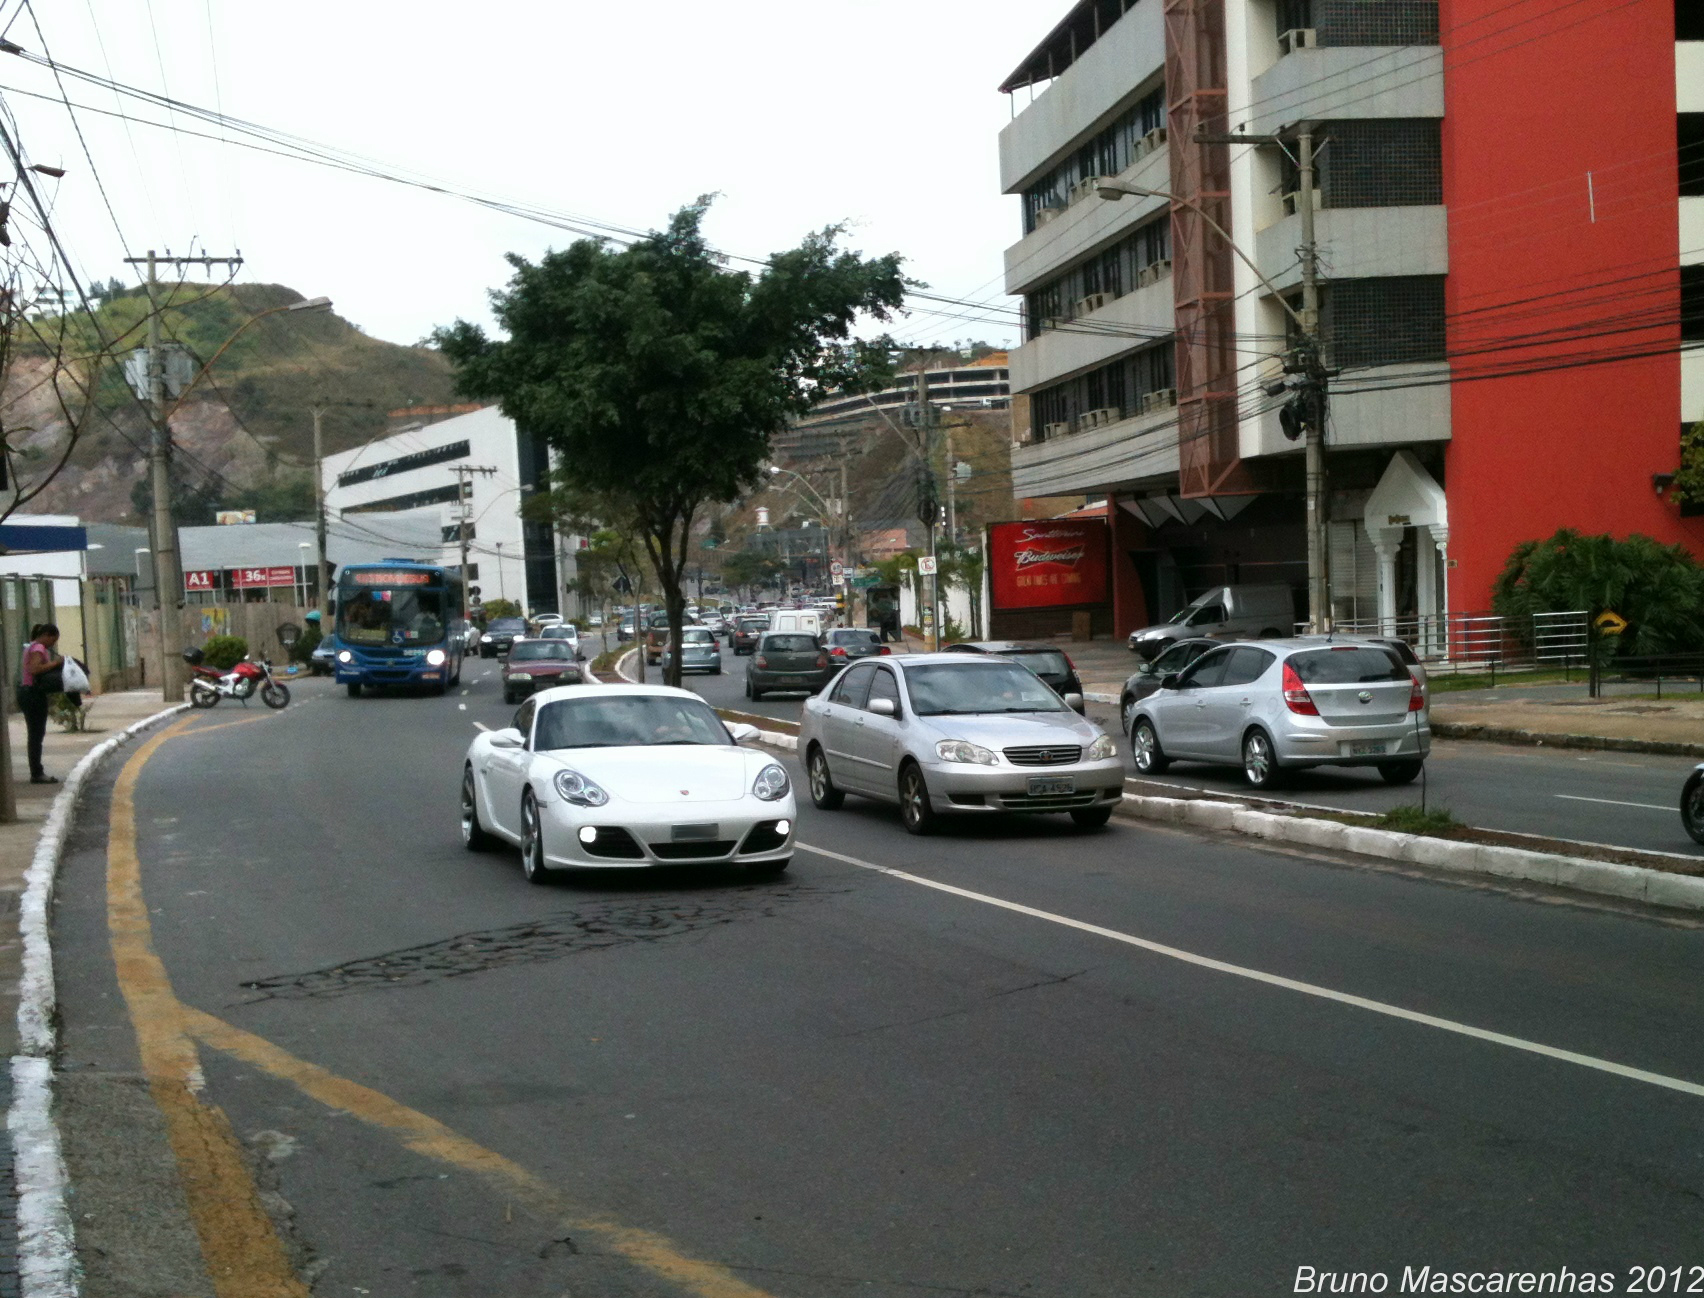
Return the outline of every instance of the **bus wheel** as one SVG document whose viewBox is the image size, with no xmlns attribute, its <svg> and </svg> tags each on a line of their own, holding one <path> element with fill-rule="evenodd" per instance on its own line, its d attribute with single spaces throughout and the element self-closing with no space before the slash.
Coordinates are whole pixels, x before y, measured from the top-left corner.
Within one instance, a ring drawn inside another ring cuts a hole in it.
<svg viewBox="0 0 1704 1298">
<path fill-rule="evenodd" d="M 358 682 L 347 682 L 346 686 L 349 698 L 359 698 L 361 695 L 362 685 Z"/>
</svg>

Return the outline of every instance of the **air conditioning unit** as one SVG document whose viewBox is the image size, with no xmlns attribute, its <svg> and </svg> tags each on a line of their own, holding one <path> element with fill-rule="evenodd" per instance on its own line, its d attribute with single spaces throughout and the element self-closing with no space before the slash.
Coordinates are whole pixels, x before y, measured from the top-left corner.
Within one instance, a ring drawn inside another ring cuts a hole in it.
<svg viewBox="0 0 1704 1298">
<path fill-rule="evenodd" d="M 1144 135 L 1141 142 L 1142 150 L 1145 153 L 1154 151 L 1166 142 L 1168 137 L 1167 128 L 1162 126 L 1151 130 Z"/>
<path fill-rule="evenodd" d="M 1298 212 L 1301 200 L 1301 190 L 1292 190 L 1282 194 L 1281 199 L 1285 216 L 1294 215 Z M 1320 209 L 1320 192 L 1317 188 L 1310 192 L 1315 210 Z"/>
<path fill-rule="evenodd" d="M 1038 228 L 1048 223 L 1054 219 L 1065 209 L 1060 206 L 1050 205 L 1039 208 L 1035 217 L 1035 226 Z"/>
<path fill-rule="evenodd" d="M 1287 55 L 1301 49 L 1317 47 L 1317 29 L 1307 28 L 1296 28 L 1281 33 L 1278 38 L 1281 54 Z"/>
<path fill-rule="evenodd" d="M 1116 406 L 1088 411 L 1083 418 L 1088 427 L 1100 427 L 1119 422 L 1123 414 Z"/>
<path fill-rule="evenodd" d="M 1046 440 L 1067 436 L 1071 433 L 1072 427 L 1069 421 L 1061 421 L 1045 424 L 1043 431 Z"/>
<path fill-rule="evenodd" d="M 1150 274 L 1152 278 L 1150 282 L 1156 282 L 1160 279 L 1169 276 L 1172 271 L 1172 261 L 1169 257 L 1155 260 L 1146 268 L 1146 272 Z"/>
<path fill-rule="evenodd" d="M 1109 300 L 1109 295 L 1103 292 L 1087 294 L 1076 302 L 1076 314 L 1080 317 L 1098 310 L 1105 306 Z"/>
<path fill-rule="evenodd" d="M 1167 388 L 1158 390 L 1145 394 L 1142 399 L 1143 413 L 1151 413 L 1158 410 L 1175 407 L 1177 403 L 1177 396 L 1175 388 Z"/>
<path fill-rule="evenodd" d="M 1138 289 L 1152 285 L 1155 281 L 1155 276 L 1151 268 L 1143 268 L 1137 272 L 1136 279 L 1136 285 Z"/>
<path fill-rule="evenodd" d="M 1071 186 L 1068 192 L 1068 204 L 1074 204 L 1087 197 L 1093 196 L 1100 182 L 1100 177 L 1091 176 L 1084 179 Z"/>
</svg>

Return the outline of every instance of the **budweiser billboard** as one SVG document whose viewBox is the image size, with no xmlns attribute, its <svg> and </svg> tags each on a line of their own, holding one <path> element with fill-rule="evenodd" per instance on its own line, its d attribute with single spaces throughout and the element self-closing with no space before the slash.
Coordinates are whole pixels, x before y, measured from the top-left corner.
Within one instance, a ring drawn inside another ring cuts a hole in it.
<svg viewBox="0 0 1704 1298">
<path fill-rule="evenodd" d="M 1108 536 L 1105 521 L 1097 519 L 1043 520 L 994 524 L 990 530 L 988 558 L 993 605 L 996 610 L 1098 604 L 1108 600 Z"/>
</svg>

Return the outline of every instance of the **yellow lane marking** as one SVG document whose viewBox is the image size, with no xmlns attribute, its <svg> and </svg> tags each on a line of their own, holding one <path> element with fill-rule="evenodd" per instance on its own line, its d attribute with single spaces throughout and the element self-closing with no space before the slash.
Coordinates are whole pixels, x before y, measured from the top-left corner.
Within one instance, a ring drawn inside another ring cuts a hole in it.
<svg viewBox="0 0 1704 1298">
<path fill-rule="evenodd" d="M 205 1261 L 219 1298 L 308 1298 L 259 1199 L 236 1138 L 223 1111 L 199 1098 L 200 1074 L 195 1039 L 290 1084 L 320 1102 L 397 1136 L 408 1149 L 482 1178 L 487 1184 L 569 1231 L 599 1239 L 613 1253 L 701 1298 L 772 1298 L 718 1264 L 688 1257 L 661 1235 L 587 1213 L 523 1166 L 479 1145 L 432 1118 L 371 1089 L 294 1056 L 270 1042 L 178 1001 L 152 942 L 150 917 L 143 896 L 135 824 L 135 785 L 146 762 L 168 740 L 196 733 L 187 717 L 143 744 L 123 768 L 113 790 L 108 847 L 108 913 L 112 947 L 120 985 L 133 1021 L 150 1090 L 165 1119 Z"/>
<path fill-rule="evenodd" d="M 274 716 L 262 714 L 257 716 L 247 717 L 236 720 L 193 728 L 183 731 L 181 737 L 192 737 L 227 728 L 260 722 L 273 720 Z"/>
<path fill-rule="evenodd" d="M 181 1009 L 183 1028 L 201 1042 L 295 1087 L 318 1102 L 396 1135 L 409 1150 L 476 1175 L 544 1218 L 559 1222 L 570 1231 L 600 1238 L 614 1252 L 704 1298 L 767 1298 L 764 1292 L 747 1285 L 722 1266 L 682 1256 L 662 1235 L 625 1226 L 602 1216 L 584 1216 L 566 1197 L 521 1165 L 478 1144 L 432 1118 L 381 1093 L 294 1056 L 277 1045 L 187 1005 Z"/>
<path fill-rule="evenodd" d="M 107 864 L 109 934 L 119 982 L 135 1027 L 143 1070 L 177 1159 L 188 1206 L 211 1281 L 219 1298 L 308 1298 L 309 1291 L 296 1276 L 272 1222 L 261 1203 L 238 1142 L 224 1113 L 198 1096 L 200 1073 L 195 1045 L 182 1031 L 181 1010 L 164 967 L 152 946 L 150 921 L 142 891 L 135 827 L 135 788 L 141 769 L 163 743 L 186 732 L 187 718 L 146 742 L 124 766 L 112 794 Z"/>
</svg>

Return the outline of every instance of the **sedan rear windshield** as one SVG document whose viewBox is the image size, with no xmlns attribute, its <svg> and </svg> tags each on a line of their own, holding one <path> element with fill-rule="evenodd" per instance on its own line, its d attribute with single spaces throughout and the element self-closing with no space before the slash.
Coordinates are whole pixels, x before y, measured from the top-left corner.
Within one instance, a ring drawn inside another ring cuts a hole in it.
<svg viewBox="0 0 1704 1298">
<path fill-rule="evenodd" d="M 524 632 L 527 625 L 523 619 L 515 618 L 499 618 L 492 621 L 487 628 L 489 632 L 503 633 Z"/>
<path fill-rule="evenodd" d="M 516 643 L 509 653 L 509 662 L 541 660 L 555 660 L 568 661 L 571 655 L 571 649 L 566 644 L 543 640 L 532 640 Z"/>
<path fill-rule="evenodd" d="M 1409 672 L 1393 651 L 1367 646 L 1338 646 L 1328 649 L 1309 650 L 1292 655 L 1287 661 L 1305 685 L 1340 685 L 1410 680 Z"/>
<path fill-rule="evenodd" d="M 1066 710 L 1058 695 L 1032 672 L 1015 664 L 989 661 L 970 661 L 952 664 L 940 663 L 908 669 L 905 674 L 913 710 L 917 715 L 966 715 L 1017 712 L 1058 712 Z"/>
<path fill-rule="evenodd" d="M 819 648 L 816 637 L 808 635 L 796 635 L 778 634 L 767 637 L 763 643 L 763 647 L 766 652 L 814 652 Z"/>
<path fill-rule="evenodd" d="M 829 639 L 831 643 L 842 645 L 857 644 L 879 644 L 876 632 L 870 630 L 854 629 L 839 629 L 830 632 Z"/>
<path fill-rule="evenodd" d="M 574 699 L 550 703 L 540 710 L 535 727 L 534 748 L 541 751 L 602 747 L 693 745 L 729 745 L 733 742 L 725 727 L 708 706 L 698 699 L 656 695 L 629 695 L 622 697 Z"/>
</svg>

